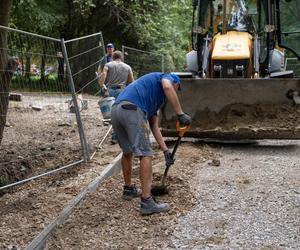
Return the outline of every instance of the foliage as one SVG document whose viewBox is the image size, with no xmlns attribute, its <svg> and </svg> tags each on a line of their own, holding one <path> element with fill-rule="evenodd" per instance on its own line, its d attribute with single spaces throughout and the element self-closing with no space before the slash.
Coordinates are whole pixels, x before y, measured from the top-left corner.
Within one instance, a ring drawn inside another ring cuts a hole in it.
<svg viewBox="0 0 300 250">
<path fill-rule="evenodd" d="M 40 34 L 55 37 L 60 37 L 59 31 L 62 25 L 64 25 L 64 9 L 60 7 L 64 6 L 63 1 L 57 0 L 46 1 L 40 0 L 14 0 L 12 10 L 10 22 L 10 26 L 16 28 Z"/>
<path fill-rule="evenodd" d="M 100 31 L 102 32 L 107 42 L 114 42 L 118 49 L 122 45 L 162 53 L 165 55 L 168 70 L 183 70 L 185 55 L 191 46 L 190 40 L 192 21 L 192 0 L 186 0 L 88 0 L 15 0 L 13 6 L 12 17 L 9 24 L 13 27 L 54 37 L 63 37 L 67 39 L 81 36 Z M 283 16 L 292 16 L 295 18 L 288 18 L 284 23 L 284 29 L 291 31 L 299 30 L 299 16 L 299 0 L 293 0 L 288 3 L 281 1 L 282 5 L 282 12 Z M 296 44 L 296 39 L 293 39 L 293 44 Z"/>
<path fill-rule="evenodd" d="M 126 33 L 130 36 L 137 37 L 137 47 L 152 51 L 163 53 L 166 57 L 168 64 L 166 69 L 175 70 L 182 70 L 183 68 L 185 55 L 190 45 L 190 33 L 192 18 L 191 0 L 163 1 L 156 0 L 146 1 L 130 1 L 133 3 L 128 6 L 128 3 L 124 1 L 114 0 L 115 4 L 120 11 L 118 14 L 124 18 L 120 18 L 124 25 Z"/>
<path fill-rule="evenodd" d="M 59 82 L 57 74 L 50 74 L 42 80 L 41 76 L 37 75 L 33 75 L 29 77 L 29 78 L 25 76 L 15 75 L 12 77 L 11 88 L 13 90 L 34 91 L 39 91 L 54 92 L 59 91 L 59 92 L 63 89 L 68 89 L 68 83 L 66 82 Z"/>
<path fill-rule="evenodd" d="M 108 41 L 113 41 L 118 47 L 122 44 L 129 46 L 165 54 L 170 69 L 182 69 L 184 62 L 184 56 L 189 46 L 189 42 L 191 21 L 191 0 L 166 1 L 158 0 L 139 1 L 133 0 L 124 1 L 118 0 L 62 0 L 50 0 L 46 1 L 40 0 L 15 0 L 13 5 L 12 16 L 10 22 L 10 26 L 16 28 L 54 37 L 60 37 L 71 38 L 84 35 L 101 30 Z"/>
</svg>

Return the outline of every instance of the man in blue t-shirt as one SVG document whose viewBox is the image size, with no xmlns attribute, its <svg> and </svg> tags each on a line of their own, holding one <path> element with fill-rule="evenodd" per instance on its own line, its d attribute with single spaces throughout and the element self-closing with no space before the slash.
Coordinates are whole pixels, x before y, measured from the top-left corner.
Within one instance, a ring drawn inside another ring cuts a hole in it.
<svg viewBox="0 0 300 250">
<path fill-rule="evenodd" d="M 118 142 L 123 152 L 122 161 L 122 166 L 124 182 L 123 198 L 128 200 L 140 196 L 140 192 L 131 181 L 132 161 L 133 156 L 140 158 L 140 176 L 142 188 L 140 214 L 145 215 L 155 213 L 168 211 L 170 208 L 167 203 L 160 204 L 155 202 L 151 195 L 152 173 L 152 151 L 149 136 L 151 130 L 157 142 L 164 153 L 165 157 L 166 163 L 173 164 L 175 160 L 171 158 L 171 153 L 165 143 L 159 128 L 157 112 L 167 99 L 176 113 L 180 124 L 185 126 L 191 124 L 191 117 L 183 112 L 176 92 L 180 87 L 180 78 L 175 74 L 151 73 L 141 77 L 126 87 L 116 100 L 112 109 L 111 117 L 113 128 L 117 135 Z"/>
</svg>

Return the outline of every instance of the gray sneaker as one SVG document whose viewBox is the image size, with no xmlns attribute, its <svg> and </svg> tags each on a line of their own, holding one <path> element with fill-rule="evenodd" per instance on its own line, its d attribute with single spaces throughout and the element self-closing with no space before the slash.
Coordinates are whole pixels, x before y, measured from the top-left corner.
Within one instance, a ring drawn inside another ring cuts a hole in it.
<svg viewBox="0 0 300 250">
<path fill-rule="evenodd" d="M 160 203 L 162 204 L 156 203 L 152 196 L 151 198 L 150 198 L 146 200 L 141 201 L 140 211 L 141 215 L 149 215 L 155 213 L 166 212 L 170 210 L 170 208 L 169 204 L 165 203 Z"/>
<path fill-rule="evenodd" d="M 130 200 L 137 197 L 140 197 L 141 193 L 141 190 L 140 190 L 134 185 L 131 187 L 124 186 L 122 198 L 126 200 Z"/>
</svg>

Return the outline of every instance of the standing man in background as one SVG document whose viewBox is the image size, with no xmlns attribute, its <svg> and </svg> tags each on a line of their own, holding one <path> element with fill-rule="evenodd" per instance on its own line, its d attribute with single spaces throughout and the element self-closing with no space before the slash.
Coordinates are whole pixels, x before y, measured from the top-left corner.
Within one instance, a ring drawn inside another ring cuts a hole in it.
<svg viewBox="0 0 300 250">
<path fill-rule="evenodd" d="M 123 57 L 121 51 L 117 51 L 113 52 L 112 57 L 112 62 L 106 63 L 102 71 L 101 77 L 99 81 L 100 88 L 100 92 L 103 96 L 108 97 L 108 96 L 112 97 L 117 98 L 118 96 L 128 84 L 132 82 L 134 79 L 132 70 L 130 66 L 122 61 Z M 111 143 L 114 144 L 117 142 L 115 133 L 113 131 L 112 136 Z"/>
<path fill-rule="evenodd" d="M 100 59 L 100 61 L 98 69 L 98 75 L 101 76 L 102 71 L 106 63 L 111 62 L 112 60 L 112 55 L 113 53 L 115 48 L 114 47 L 113 43 L 108 43 L 106 46 L 106 50 L 107 54 Z"/>
<path fill-rule="evenodd" d="M 117 98 L 118 96 L 128 84 L 132 82 L 134 79 L 132 70 L 130 66 L 122 61 L 123 56 L 121 51 L 116 50 L 118 51 L 113 52 L 112 57 L 112 61 L 108 63 L 106 63 L 102 71 L 102 74 L 99 83 L 101 90 L 101 91 L 104 95 L 105 96 L 109 96 Z"/>
</svg>

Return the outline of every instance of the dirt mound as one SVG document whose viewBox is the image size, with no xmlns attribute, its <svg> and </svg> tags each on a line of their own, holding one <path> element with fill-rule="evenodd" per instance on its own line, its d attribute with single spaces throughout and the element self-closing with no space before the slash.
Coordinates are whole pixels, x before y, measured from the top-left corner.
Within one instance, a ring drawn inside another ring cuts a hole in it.
<svg viewBox="0 0 300 250">
<path fill-rule="evenodd" d="M 267 105 L 265 104 L 249 105 L 238 103 L 232 104 L 225 107 L 218 113 L 210 111 L 207 109 L 197 112 L 193 118 L 193 127 L 197 127 L 204 130 L 213 129 L 217 127 L 225 130 L 229 130 L 234 128 L 247 127 L 252 127 L 261 128 L 265 127 L 272 128 L 283 128 L 292 129 L 298 126 L 300 121 L 300 110 L 297 106 L 283 105 Z"/>
</svg>

